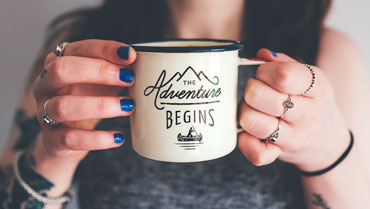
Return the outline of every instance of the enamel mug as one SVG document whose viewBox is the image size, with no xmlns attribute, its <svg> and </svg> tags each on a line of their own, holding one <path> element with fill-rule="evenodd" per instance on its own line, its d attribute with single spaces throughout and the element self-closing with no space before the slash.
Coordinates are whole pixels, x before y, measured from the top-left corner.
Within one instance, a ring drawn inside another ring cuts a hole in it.
<svg viewBox="0 0 370 209">
<path fill-rule="evenodd" d="M 170 162 L 195 162 L 215 159 L 227 155 L 235 149 L 237 142 L 237 97 L 238 65 L 257 65 L 263 63 L 259 61 L 253 61 L 243 58 L 239 58 L 238 53 L 243 47 L 241 43 L 229 40 L 189 39 L 181 39 L 156 42 L 140 43 L 131 45 L 137 51 L 137 58 L 133 66 L 136 79 L 134 86 L 130 88 L 129 95 L 135 102 L 136 108 L 130 119 L 133 149 L 142 156 L 155 160 Z"/>
</svg>

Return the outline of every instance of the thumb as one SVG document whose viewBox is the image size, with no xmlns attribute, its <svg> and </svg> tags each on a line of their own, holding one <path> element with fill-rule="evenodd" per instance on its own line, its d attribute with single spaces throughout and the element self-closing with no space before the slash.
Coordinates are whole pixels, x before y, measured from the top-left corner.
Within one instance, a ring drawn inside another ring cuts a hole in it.
<svg viewBox="0 0 370 209">
<path fill-rule="evenodd" d="M 276 53 L 268 49 L 264 48 L 258 50 L 257 54 L 257 58 L 259 58 L 264 60 L 267 62 L 297 62 L 296 60 L 287 55 L 283 53 Z"/>
</svg>

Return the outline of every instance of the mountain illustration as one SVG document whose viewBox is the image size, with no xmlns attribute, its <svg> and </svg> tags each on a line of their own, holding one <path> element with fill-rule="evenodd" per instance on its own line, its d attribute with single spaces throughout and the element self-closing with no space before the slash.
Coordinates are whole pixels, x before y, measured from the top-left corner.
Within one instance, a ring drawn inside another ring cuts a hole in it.
<svg viewBox="0 0 370 209">
<path fill-rule="evenodd" d="M 210 79 L 203 71 L 197 72 L 190 66 L 182 73 L 178 73 L 180 72 L 175 73 L 170 80 L 178 76 L 180 77 L 176 79 L 176 81 L 180 81 L 188 72 L 192 72 L 197 77 L 199 81 L 202 81 L 202 78 L 205 79 L 214 85 L 217 85 L 219 82 L 219 78 L 216 76 L 213 77 L 213 80 Z"/>
</svg>

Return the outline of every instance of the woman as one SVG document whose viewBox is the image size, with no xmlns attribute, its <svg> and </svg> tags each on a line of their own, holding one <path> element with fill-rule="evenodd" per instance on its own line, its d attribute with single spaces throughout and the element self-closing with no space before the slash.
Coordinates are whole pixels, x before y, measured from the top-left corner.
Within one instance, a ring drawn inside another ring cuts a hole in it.
<svg viewBox="0 0 370 209">
<path fill-rule="evenodd" d="M 16 117 L 18 127 L 2 159 L 3 170 L 1 185 L 6 185 L 6 190 L 2 190 L 0 202 L 4 208 L 62 208 L 61 204 L 44 204 L 46 200 L 36 200 L 18 183 L 20 178 L 37 193 L 49 197 L 65 197 L 76 171 L 81 208 L 306 208 L 368 208 L 370 204 L 370 157 L 367 149 L 370 145 L 366 131 L 370 116 L 366 71 L 358 49 L 351 40 L 339 33 L 323 27 L 322 23 L 330 4 L 329 0 L 301 1 L 252 1 L 236 0 L 231 2 L 226 0 L 128 1 L 118 1 L 106 0 L 101 7 L 67 14 L 53 22 L 57 27 L 44 48 L 67 41 L 72 42 L 66 46 L 62 58 L 46 51 L 37 64 L 32 83 L 32 90 L 28 89 Z M 130 138 L 128 117 L 134 110 L 134 103 L 127 96 L 127 89 L 134 84 L 134 74 L 127 68 L 136 60 L 135 50 L 124 43 L 158 40 L 169 38 L 200 38 L 198 37 L 243 40 L 248 44 L 242 55 L 264 59 L 268 62 L 258 68 L 255 78 L 245 79 L 238 89 L 244 92 L 240 104 L 240 124 L 245 131 L 238 136 L 238 150 L 221 159 L 201 163 L 183 164 L 163 163 L 144 159 L 133 152 L 128 139 L 123 147 L 124 137 Z M 286 109 L 282 104 L 290 97 L 294 104 L 279 122 L 282 127 L 277 142 L 263 142 L 276 128 L 280 116 Z M 19 159 L 16 169 L 11 169 L 15 151 L 28 150 Z M 55 126 L 43 122 L 43 106 L 49 118 L 61 124 Z M 303 66 L 300 62 L 310 63 L 317 67 Z M 350 131 L 354 134 L 355 142 L 353 146 Z M 125 90 L 117 97 L 123 86 Z M 34 96 L 37 104 L 31 102 Z M 19 171 L 20 177 L 12 171 Z M 101 120 L 120 116 L 124 117 Z"/>
</svg>

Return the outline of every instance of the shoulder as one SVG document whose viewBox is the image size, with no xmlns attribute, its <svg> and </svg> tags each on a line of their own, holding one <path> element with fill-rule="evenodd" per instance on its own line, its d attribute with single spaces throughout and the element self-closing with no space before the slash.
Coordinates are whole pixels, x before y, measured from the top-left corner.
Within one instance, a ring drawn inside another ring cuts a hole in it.
<svg viewBox="0 0 370 209">
<path fill-rule="evenodd" d="M 364 89 L 368 89 L 367 84 L 369 79 L 368 72 L 364 57 L 359 47 L 355 41 L 343 33 L 332 29 L 327 28 L 322 32 L 318 56 L 316 65 L 325 73 L 332 85 L 340 103 L 343 101 L 348 99 L 347 97 L 357 91 L 364 93 Z"/>
<path fill-rule="evenodd" d="M 364 65 L 364 60 L 363 55 L 357 43 L 351 38 L 347 35 L 342 32 L 329 28 L 325 28 L 322 33 L 321 36 L 319 49 L 317 63 L 315 63 L 325 71 L 329 70 L 334 66 L 341 68 L 338 66 L 355 65 Z M 364 69 L 364 66 L 360 67 Z"/>
<path fill-rule="evenodd" d="M 324 64 L 327 60 L 328 59 L 334 59 L 341 62 L 352 62 L 363 58 L 361 51 L 356 42 L 351 38 L 347 35 L 342 32 L 329 28 L 325 28 L 322 33 L 321 36 L 318 57 L 318 64 Z"/>
<path fill-rule="evenodd" d="M 364 57 L 359 46 L 353 39 L 341 32 L 331 29 L 327 28 L 322 32 L 321 37 L 317 61 L 316 65 L 324 72 L 331 82 L 335 90 L 341 90 L 335 93 L 344 93 L 342 88 L 345 84 L 350 85 L 353 83 L 367 83 L 368 79 L 367 73 L 367 69 Z"/>
<path fill-rule="evenodd" d="M 344 46 L 352 46 L 352 47 L 356 45 L 353 39 L 351 38 L 346 34 L 345 33 L 335 29 L 326 27 L 327 28 L 324 28 L 321 34 L 321 46 L 328 46 L 332 43 L 340 43 Z"/>
</svg>

